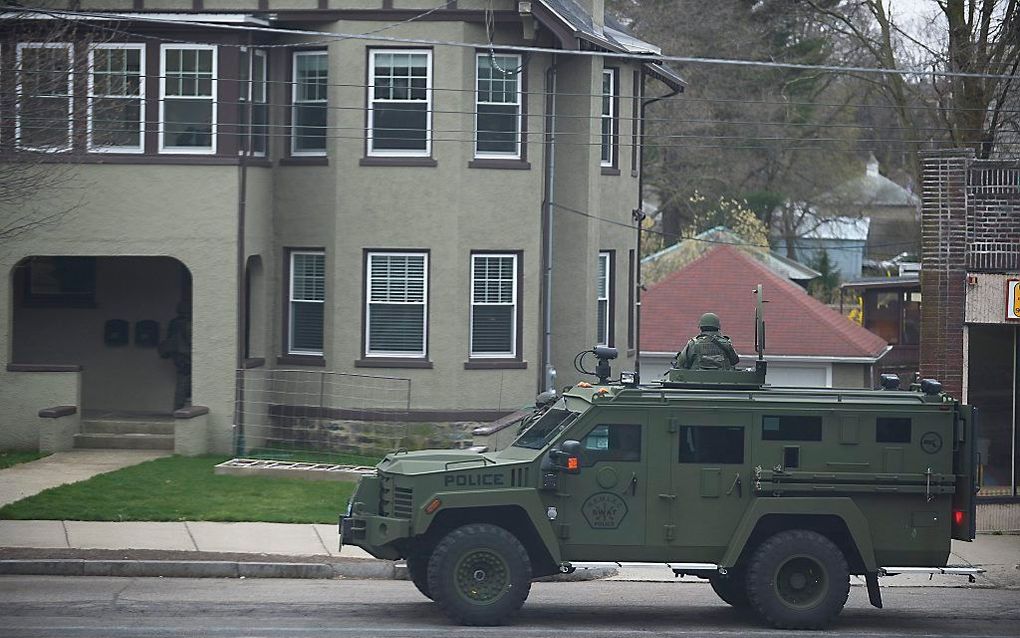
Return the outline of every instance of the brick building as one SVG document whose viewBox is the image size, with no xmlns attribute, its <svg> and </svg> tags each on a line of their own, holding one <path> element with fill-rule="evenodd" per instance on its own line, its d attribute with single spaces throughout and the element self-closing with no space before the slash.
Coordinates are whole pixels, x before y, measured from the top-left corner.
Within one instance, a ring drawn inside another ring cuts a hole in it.
<svg viewBox="0 0 1020 638">
<path fill-rule="evenodd" d="M 921 283 L 923 300 L 921 330 L 920 369 L 922 376 L 939 379 L 949 393 L 980 408 L 979 443 L 984 484 L 980 495 L 991 497 L 1018 497 L 1020 390 L 1020 199 L 1020 162 L 976 160 L 971 152 L 958 150 L 927 153 L 923 158 L 922 264 Z"/>
</svg>

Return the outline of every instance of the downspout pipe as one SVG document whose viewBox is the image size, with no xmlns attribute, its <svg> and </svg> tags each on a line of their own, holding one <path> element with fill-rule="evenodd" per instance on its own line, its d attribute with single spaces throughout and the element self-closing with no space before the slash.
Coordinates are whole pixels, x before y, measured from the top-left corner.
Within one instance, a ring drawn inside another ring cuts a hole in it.
<svg viewBox="0 0 1020 638">
<path fill-rule="evenodd" d="M 252 107 L 251 102 L 253 78 L 250 65 L 254 53 L 252 49 L 252 37 L 249 32 L 247 46 L 241 48 L 240 61 L 249 65 L 248 80 L 243 84 L 239 83 L 239 92 L 244 91 L 245 99 L 239 110 L 242 121 L 247 123 L 243 138 L 244 147 L 239 154 L 237 215 L 236 294 L 236 327 L 235 400 L 234 427 L 236 428 L 234 442 L 236 456 L 243 456 L 246 451 L 243 417 L 244 387 L 244 373 L 247 354 L 246 333 L 247 312 L 246 285 L 246 250 L 245 241 L 246 229 L 247 171 L 253 145 Z"/>
<path fill-rule="evenodd" d="M 640 108 L 639 165 L 637 205 L 632 214 L 637 227 L 636 240 L 636 252 L 635 297 L 634 319 L 635 375 L 640 380 L 640 370 L 641 348 L 640 338 L 642 277 L 641 268 L 641 252 L 643 220 L 645 216 L 643 210 L 643 189 L 645 173 L 646 149 L 645 139 L 646 113 L 647 107 L 659 101 L 667 99 L 677 95 L 683 91 L 682 86 L 676 86 L 670 93 L 647 99 L 642 99 Z M 642 68 L 642 88 L 647 73 Z"/>
<path fill-rule="evenodd" d="M 556 108 L 557 74 L 557 55 L 553 54 L 552 63 L 545 73 L 546 109 L 546 159 L 544 168 L 545 174 L 544 179 L 545 189 L 543 207 L 544 243 L 543 260 L 543 336 L 541 378 L 539 384 L 541 391 L 555 391 L 555 371 L 551 362 L 553 246 L 553 216 L 555 196 Z"/>
</svg>

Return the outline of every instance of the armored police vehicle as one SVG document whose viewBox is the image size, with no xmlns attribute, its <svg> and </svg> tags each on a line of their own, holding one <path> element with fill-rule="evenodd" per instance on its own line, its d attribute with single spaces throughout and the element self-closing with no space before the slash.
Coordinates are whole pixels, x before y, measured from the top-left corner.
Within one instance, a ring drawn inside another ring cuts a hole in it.
<svg viewBox="0 0 1020 638">
<path fill-rule="evenodd" d="M 864 577 L 871 604 L 882 607 L 878 578 L 909 571 L 971 574 L 977 570 L 947 566 L 951 539 L 970 541 L 975 536 L 976 411 L 941 392 L 938 382 L 926 381 L 904 392 L 889 378 L 882 390 L 778 388 L 765 385 L 764 324 L 758 313 L 758 362 L 754 370 L 673 370 L 661 381 L 641 385 L 625 373 L 616 382 L 609 380 L 612 349 L 595 348 L 597 382 L 578 384 L 558 394 L 545 396 L 512 446 L 496 452 L 437 450 L 392 453 L 379 463 L 376 475 L 362 479 L 341 522 L 341 543 L 359 546 L 380 559 L 405 559 L 413 584 L 456 622 L 472 625 L 500 625 L 524 604 L 532 580 L 595 562 L 668 564 L 675 573 L 705 577 L 725 603 L 749 608 L 774 627 L 796 629 L 824 628 L 841 611 L 848 597 L 850 574 Z"/>
</svg>

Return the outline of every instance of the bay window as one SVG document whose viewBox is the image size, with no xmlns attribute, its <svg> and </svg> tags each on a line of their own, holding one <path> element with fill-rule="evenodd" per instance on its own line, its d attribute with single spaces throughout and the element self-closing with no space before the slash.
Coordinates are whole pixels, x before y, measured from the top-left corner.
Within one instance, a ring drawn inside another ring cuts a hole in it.
<svg viewBox="0 0 1020 638">
<path fill-rule="evenodd" d="M 206 45 L 180 44 L 164 44 L 161 48 L 161 78 L 159 148 L 162 153 L 196 153 L 211 154 L 215 152 L 217 104 L 216 99 L 217 52 L 215 47 Z"/>
<path fill-rule="evenodd" d="M 431 51 L 417 50 L 387 50 L 370 50 L 369 86 L 368 154 L 379 156 L 429 156 L 431 152 Z"/>
</svg>

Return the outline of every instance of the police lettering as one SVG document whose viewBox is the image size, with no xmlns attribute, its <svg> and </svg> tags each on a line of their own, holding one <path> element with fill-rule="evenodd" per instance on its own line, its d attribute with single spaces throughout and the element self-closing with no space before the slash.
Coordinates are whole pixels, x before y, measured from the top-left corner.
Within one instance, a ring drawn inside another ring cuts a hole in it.
<svg viewBox="0 0 1020 638">
<path fill-rule="evenodd" d="M 490 473 L 488 474 L 467 474 L 449 475 L 445 476 L 445 486 L 469 487 L 480 486 L 486 487 L 493 486 L 504 486 L 504 476 L 500 474 Z"/>
</svg>

